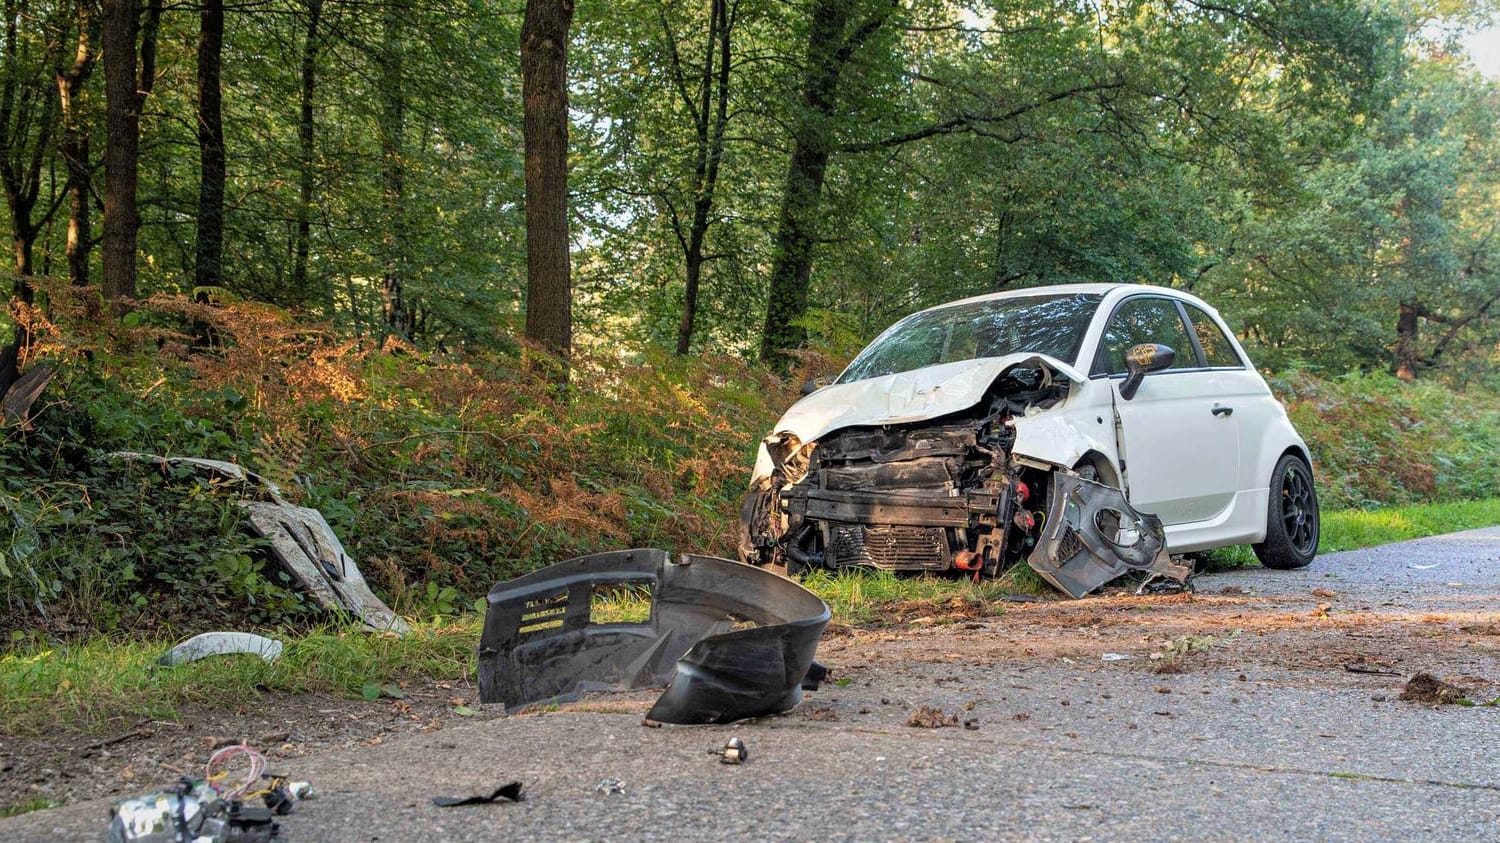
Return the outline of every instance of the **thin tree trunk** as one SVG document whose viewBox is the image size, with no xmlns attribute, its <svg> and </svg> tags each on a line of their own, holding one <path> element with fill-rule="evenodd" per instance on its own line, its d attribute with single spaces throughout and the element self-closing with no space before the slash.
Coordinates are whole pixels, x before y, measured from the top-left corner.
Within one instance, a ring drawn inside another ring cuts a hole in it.
<svg viewBox="0 0 1500 843">
<path fill-rule="evenodd" d="M 102 42 L 106 103 L 105 191 L 102 247 L 103 297 L 109 302 L 136 295 L 136 245 L 139 222 L 136 201 L 138 174 L 139 114 L 142 100 L 137 78 L 137 40 L 140 30 L 139 0 L 102 0 Z"/>
<path fill-rule="evenodd" d="M 721 162 L 728 116 L 731 46 L 731 19 L 726 0 L 712 0 L 709 35 L 700 85 L 700 102 L 696 118 L 698 151 L 695 166 L 695 192 L 694 213 L 687 240 L 685 257 L 687 276 L 682 317 L 680 322 L 676 354 L 685 355 L 689 352 L 695 325 L 702 270 L 705 261 L 704 244 L 711 221 L 711 215 Z"/>
<path fill-rule="evenodd" d="M 784 367 L 789 364 L 788 352 L 804 343 L 805 329 L 795 323 L 807 310 L 812 257 L 817 235 L 816 223 L 821 203 L 821 194 L 832 147 L 830 119 L 833 115 L 840 77 L 854 50 L 883 23 L 888 9 L 846 35 L 855 5 L 847 0 L 817 0 L 813 10 L 806 56 L 806 69 L 802 89 L 803 109 L 793 130 L 793 151 L 789 162 L 776 234 L 761 352 L 762 361 Z"/>
<path fill-rule="evenodd" d="M 203 0 L 200 15 L 197 76 L 198 90 L 198 139 L 201 168 L 196 240 L 195 285 L 201 287 L 223 287 L 224 205 L 226 170 L 226 156 L 222 118 L 222 98 L 221 71 L 224 36 L 224 0 Z"/>
<path fill-rule="evenodd" d="M 527 282 L 526 335 L 566 360 L 571 354 L 571 290 L 567 204 L 568 98 L 566 84 L 567 37 L 574 7 L 572 0 L 527 0 L 521 35 L 521 60 L 523 84 L 527 250 Z M 566 382 L 566 368 L 560 378 Z"/>
<path fill-rule="evenodd" d="M 383 98 L 380 131 L 382 158 L 382 200 L 386 226 L 383 236 L 383 313 L 386 330 L 404 339 L 411 339 L 410 311 L 405 300 L 406 250 L 405 214 L 404 111 L 404 24 L 399 7 L 387 3 L 384 11 L 381 92 Z"/>
<path fill-rule="evenodd" d="M 47 209 L 41 220 L 32 220 L 40 194 L 44 163 L 58 119 L 58 103 L 53 86 L 39 84 L 32 67 L 23 67 L 19 43 L 21 26 L 27 12 L 23 3 L 6 0 L 4 7 L 3 81 L 0 85 L 0 177 L 10 215 L 14 273 L 13 296 L 24 307 L 35 300 L 32 284 L 34 243 L 53 212 Z M 4 395 L 19 375 L 19 364 L 31 339 L 25 313 L 16 313 L 14 339 L 0 351 L 0 396 Z M 48 62 L 56 61 L 58 56 L 48 55 Z"/>
<path fill-rule="evenodd" d="M 95 20 L 91 14 L 92 4 L 86 0 L 77 3 L 78 34 L 74 62 L 69 68 L 57 72 L 56 79 L 61 107 L 62 133 L 59 143 L 59 152 L 66 169 L 66 199 L 69 211 L 66 250 L 69 277 L 74 286 L 87 286 L 89 282 L 89 255 L 91 247 L 90 197 L 90 144 L 88 127 L 84 125 L 79 114 L 81 97 L 93 69 L 96 57 L 93 46 Z"/>
<path fill-rule="evenodd" d="M 1419 327 L 1420 307 L 1416 301 L 1406 301 L 1399 304 L 1397 326 L 1397 340 L 1394 351 L 1394 373 L 1397 378 L 1406 381 L 1415 380 L 1417 373 L 1417 347 Z"/>
<path fill-rule="evenodd" d="M 310 250 L 311 219 L 314 185 L 315 125 L 314 104 L 319 37 L 323 0 L 307 0 L 307 22 L 301 68 L 301 111 L 299 125 L 299 198 L 296 215 L 296 229 L 293 274 L 294 289 L 306 296 Z"/>
</svg>

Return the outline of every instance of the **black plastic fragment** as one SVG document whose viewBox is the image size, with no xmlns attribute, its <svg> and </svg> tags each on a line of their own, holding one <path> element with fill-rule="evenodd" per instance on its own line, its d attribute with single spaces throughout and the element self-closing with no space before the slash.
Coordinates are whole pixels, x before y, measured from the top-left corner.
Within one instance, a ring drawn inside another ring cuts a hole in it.
<svg viewBox="0 0 1500 843">
<path fill-rule="evenodd" d="M 585 691 L 669 686 L 646 716 L 648 720 L 678 724 L 722 723 L 789 710 L 800 701 L 803 682 L 812 670 L 817 643 L 831 616 L 825 603 L 800 585 L 770 572 L 725 559 L 687 555 L 676 560 L 659 548 L 602 553 L 573 559 L 495 586 L 491 591 L 478 660 L 481 700 L 514 708 L 541 702 L 568 700 Z M 650 590 L 650 619 L 639 622 L 610 622 L 594 613 L 595 595 L 614 589 Z"/>
<path fill-rule="evenodd" d="M 449 807 L 492 803 L 502 800 L 517 802 L 523 801 L 521 781 L 514 781 L 496 788 L 492 793 L 472 795 L 464 797 L 448 796 L 437 796 L 432 799 L 433 804 L 439 807 Z"/>
</svg>

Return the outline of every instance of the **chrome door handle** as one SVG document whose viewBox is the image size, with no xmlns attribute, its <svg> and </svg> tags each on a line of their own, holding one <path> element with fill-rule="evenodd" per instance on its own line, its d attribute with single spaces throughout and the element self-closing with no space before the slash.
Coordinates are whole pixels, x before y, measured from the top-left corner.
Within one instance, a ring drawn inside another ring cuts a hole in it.
<svg viewBox="0 0 1500 843">
<path fill-rule="evenodd" d="M 1211 411 L 1214 416 L 1230 416 L 1233 412 L 1233 408 L 1227 406 L 1215 405 Z"/>
</svg>

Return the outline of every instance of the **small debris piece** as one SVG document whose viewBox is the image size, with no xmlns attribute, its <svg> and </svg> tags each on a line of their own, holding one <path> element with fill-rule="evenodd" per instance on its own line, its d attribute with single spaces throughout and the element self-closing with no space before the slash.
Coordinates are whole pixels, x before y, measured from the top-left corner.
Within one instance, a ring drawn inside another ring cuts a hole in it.
<svg viewBox="0 0 1500 843">
<path fill-rule="evenodd" d="M 949 727 L 958 725 L 958 717 L 953 714 L 946 714 L 942 709 L 924 705 L 917 708 L 908 718 L 906 722 L 907 727 L 928 728 L 938 728 Z"/>
<path fill-rule="evenodd" d="M 835 721 L 839 720 L 838 714 L 834 709 L 826 707 L 810 708 L 806 713 L 807 719 L 815 721 Z"/>
<path fill-rule="evenodd" d="M 1032 716 L 1028 713 L 1017 713 L 1012 716 L 1012 719 L 1019 722 L 1023 722 L 1029 720 Z"/>
<path fill-rule="evenodd" d="M 625 784 L 622 780 L 615 778 L 604 778 L 594 788 L 596 794 L 603 796 L 625 793 Z"/>
<path fill-rule="evenodd" d="M 720 763 L 737 765 L 748 761 L 748 751 L 743 741 L 737 737 L 731 737 L 721 750 L 710 750 L 710 754 L 718 755 Z"/>
<path fill-rule="evenodd" d="M 267 662 L 273 662 L 282 654 L 283 646 L 281 642 L 251 633 L 235 632 L 209 632 L 192 637 L 174 647 L 158 659 L 158 665 L 175 666 L 195 661 L 209 656 L 239 653 L 245 653 L 259 656 Z"/>
<path fill-rule="evenodd" d="M 1380 675 L 1401 675 L 1399 671 L 1393 669 L 1387 665 L 1369 661 L 1360 656 L 1353 661 L 1342 665 L 1345 671 L 1353 673 Z"/>
<path fill-rule="evenodd" d="M 1331 608 L 1331 604 L 1325 602 L 1317 605 L 1310 615 L 1315 618 L 1326 618 Z"/>
<path fill-rule="evenodd" d="M 1322 599 L 1333 599 L 1338 597 L 1337 592 L 1322 588 L 1316 588 L 1311 591 L 1312 596 Z"/>
<path fill-rule="evenodd" d="M 523 801 L 521 782 L 516 781 L 502 785 L 489 794 L 477 794 L 464 797 L 444 796 L 433 797 L 432 802 L 439 807 L 450 807 L 468 805 L 493 803 L 502 800 L 513 802 Z"/>
<path fill-rule="evenodd" d="M 1104 653 L 1101 657 L 1101 661 L 1110 662 L 1129 660 L 1136 658 L 1133 655 L 1120 653 Z"/>
<path fill-rule="evenodd" d="M 963 728 L 966 730 L 978 730 L 980 727 L 978 718 L 968 718 L 963 721 Z"/>
<path fill-rule="evenodd" d="M 1400 700 L 1429 704 L 1451 704 L 1465 698 L 1465 694 L 1461 689 L 1438 678 L 1427 672 L 1419 672 L 1410 679 L 1403 689 L 1399 697 Z"/>
</svg>

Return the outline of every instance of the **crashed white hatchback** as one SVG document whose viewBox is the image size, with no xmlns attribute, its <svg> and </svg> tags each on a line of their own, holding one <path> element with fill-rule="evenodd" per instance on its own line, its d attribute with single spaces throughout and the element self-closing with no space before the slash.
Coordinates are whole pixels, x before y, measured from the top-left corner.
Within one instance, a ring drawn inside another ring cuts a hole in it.
<svg viewBox="0 0 1500 843">
<path fill-rule="evenodd" d="M 1215 311 L 1197 297 L 1175 290 L 1141 285 L 1089 284 L 1046 287 L 975 297 L 921 311 L 896 322 L 867 347 L 833 383 L 811 392 L 789 410 L 762 444 L 742 513 L 741 560 L 798 570 L 860 566 L 894 570 L 963 571 L 992 576 L 1023 560 L 1060 589 L 1079 597 L 1131 569 L 1182 582 L 1192 571 L 1170 555 L 1249 542 L 1266 567 L 1293 568 L 1307 565 L 1317 550 L 1319 521 L 1309 453 L 1281 406 Z"/>
</svg>

